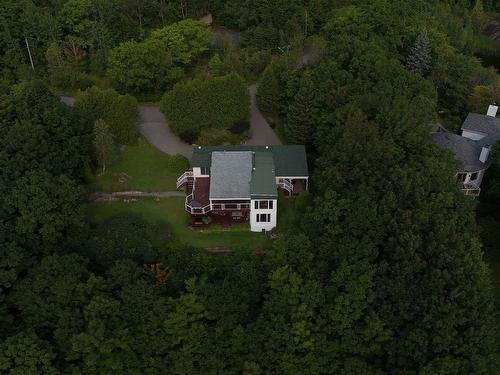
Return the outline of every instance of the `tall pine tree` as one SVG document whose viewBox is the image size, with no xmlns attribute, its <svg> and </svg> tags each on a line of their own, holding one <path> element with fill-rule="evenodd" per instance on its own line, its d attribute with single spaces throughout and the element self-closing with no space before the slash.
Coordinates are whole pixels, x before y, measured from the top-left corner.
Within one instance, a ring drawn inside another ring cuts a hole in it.
<svg viewBox="0 0 500 375">
<path fill-rule="evenodd" d="M 426 29 L 422 29 L 417 38 L 414 45 L 411 50 L 406 62 L 406 66 L 407 70 L 413 73 L 418 74 L 423 76 L 428 72 L 430 68 L 431 58 L 431 48 L 429 39 L 428 34 Z"/>
<path fill-rule="evenodd" d="M 277 61 L 274 61 L 266 67 L 260 80 L 257 93 L 257 102 L 260 110 L 271 115 L 279 115 L 281 104 L 281 96 L 283 92 L 283 86 L 280 75 L 281 64 Z"/>
<path fill-rule="evenodd" d="M 312 117 L 314 101 L 314 85 L 312 80 L 310 71 L 306 70 L 301 79 L 299 88 L 297 93 L 288 109 L 286 125 L 285 126 L 286 136 L 289 143 L 296 144 L 310 144 L 313 128 L 313 115 Z"/>
</svg>

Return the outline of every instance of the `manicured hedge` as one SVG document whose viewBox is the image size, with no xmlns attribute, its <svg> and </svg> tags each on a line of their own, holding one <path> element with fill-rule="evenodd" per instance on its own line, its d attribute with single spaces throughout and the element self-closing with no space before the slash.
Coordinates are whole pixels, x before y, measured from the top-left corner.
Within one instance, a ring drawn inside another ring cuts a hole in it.
<svg viewBox="0 0 500 375">
<path fill-rule="evenodd" d="M 244 80 L 236 74 L 232 74 L 222 77 L 213 77 L 205 79 L 197 79 L 175 85 L 173 89 L 164 95 L 160 104 L 160 109 L 168 120 L 172 130 L 176 135 L 189 134 L 199 134 L 201 130 L 212 128 L 228 129 L 236 123 L 242 121 L 247 121 L 249 117 L 250 96 Z"/>
</svg>

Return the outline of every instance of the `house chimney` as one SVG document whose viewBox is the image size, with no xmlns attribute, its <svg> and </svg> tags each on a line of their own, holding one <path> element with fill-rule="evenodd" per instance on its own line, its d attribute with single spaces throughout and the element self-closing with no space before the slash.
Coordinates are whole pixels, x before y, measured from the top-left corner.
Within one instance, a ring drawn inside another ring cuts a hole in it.
<svg viewBox="0 0 500 375">
<path fill-rule="evenodd" d="M 493 104 L 488 106 L 487 116 L 493 117 L 497 117 L 496 116 L 498 110 L 498 106 Z"/>
<path fill-rule="evenodd" d="M 488 157 L 489 153 L 489 146 L 483 146 L 480 154 L 479 159 L 482 163 L 485 163 Z"/>
</svg>

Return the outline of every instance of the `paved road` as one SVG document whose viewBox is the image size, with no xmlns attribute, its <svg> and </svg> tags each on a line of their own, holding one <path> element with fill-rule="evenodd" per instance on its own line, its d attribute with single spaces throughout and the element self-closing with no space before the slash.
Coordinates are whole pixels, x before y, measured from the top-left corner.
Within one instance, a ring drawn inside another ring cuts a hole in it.
<svg viewBox="0 0 500 375">
<path fill-rule="evenodd" d="M 157 106 L 144 106 L 139 106 L 140 116 L 138 127 L 141 134 L 153 145 L 160 150 L 168 154 L 180 154 L 190 159 L 192 151 L 192 147 L 173 134 L 165 118 Z M 251 97 L 251 106 L 250 110 L 251 114 L 250 124 L 251 132 L 251 138 L 244 144 L 251 145 L 280 145 L 281 141 L 274 132 L 258 109 L 256 102 L 256 84 L 249 86 Z M 61 101 L 70 106 L 74 104 L 74 97 L 62 96 Z"/>
<path fill-rule="evenodd" d="M 191 159 L 192 147 L 173 134 L 165 118 L 157 106 L 139 106 L 140 118 L 138 126 L 140 132 L 150 143 L 160 150 L 168 154 L 179 154 L 183 155 L 189 159 Z"/>
<path fill-rule="evenodd" d="M 250 109 L 251 115 L 250 123 L 251 131 L 251 138 L 244 144 L 251 145 L 280 145 L 282 144 L 280 140 L 268 123 L 257 107 L 256 98 L 256 94 L 257 88 L 255 84 L 249 87 L 251 98 L 251 105 Z"/>
</svg>

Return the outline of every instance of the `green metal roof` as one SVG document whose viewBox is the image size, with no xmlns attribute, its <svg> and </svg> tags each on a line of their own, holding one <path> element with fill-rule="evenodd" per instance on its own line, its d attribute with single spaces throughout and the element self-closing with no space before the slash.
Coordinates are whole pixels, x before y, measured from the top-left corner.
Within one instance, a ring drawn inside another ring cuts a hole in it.
<svg viewBox="0 0 500 375">
<path fill-rule="evenodd" d="M 308 170 L 305 149 L 304 145 L 279 145 L 275 146 L 193 146 L 192 166 L 210 168 L 211 160 L 211 153 L 214 151 L 249 151 L 267 153 L 271 153 L 274 163 L 275 171 L 275 175 L 279 177 L 308 177 Z"/>
<path fill-rule="evenodd" d="M 277 190 L 275 178 L 275 167 L 272 154 L 269 152 L 254 152 L 254 166 L 252 171 L 252 175 L 250 183 L 250 194 L 252 199 L 259 198 L 277 198 Z"/>
</svg>

